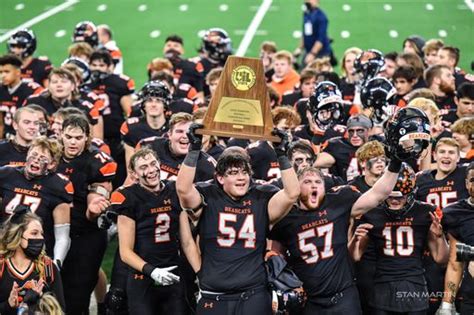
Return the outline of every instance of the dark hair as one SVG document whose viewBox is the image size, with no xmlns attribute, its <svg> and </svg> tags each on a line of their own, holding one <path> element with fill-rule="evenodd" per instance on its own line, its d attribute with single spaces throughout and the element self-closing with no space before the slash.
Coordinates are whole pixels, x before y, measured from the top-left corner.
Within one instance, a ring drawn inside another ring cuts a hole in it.
<svg viewBox="0 0 474 315">
<path fill-rule="evenodd" d="M 447 69 L 445 70 L 451 71 L 449 67 L 444 65 L 434 65 L 425 70 L 424 75 L 424 79 L 428 87 L 430 87 L 432 84 L 434 79 L 442 75 L 442 69 Z"/>
<path fill-rule="evenodd" d="M 235 151 L 230 154 L 226 154 L 225 150 L 221 155 L 217 161 L 217 164 L 215 169 L 216 175 L 224 176 L 227 170 L 233 167 L 242 169 L 246 171 L 251 175 L 252 171 L 249 157 Z"/>
<path fill-rule="evenodd" d="M 395 62 L 398 56 L 398 53 L 393 51 L 394 52 L 390 52 L 384 55 L 384 59 L 388 59 L 393 61 Z"/>
<path fill-rule="evenodd" d="M 9 54 L 0 57 L 0 66 L 11 65 L 15 67 L 16 68 L 21 68 L 22 64 L 22 62 L 20 58 L 15 55 Z"/>
<path fill-rule="evenodd" d="M 82 114 L 81 115 L 77 114 L 72 114 L 63 121 L 62 130 L 64 130 L 68 127 L 81 129 L 86 135 L 88 137 L 90 137 L 90 126 L 88 121 L 86 117 Z"/>
<path fill-rule="evenodd" d="M 474 162 L 472 162 L 467 166 L 466 173 L 466 178 L 467 176 L 468 175 L 470 171 L 474 170 Z"/>
<path fill-rule="evenodd" d="M 165 71 L 158 71 L 158 72 L 152 75 L 151 77 L 151 81 L 165 81 L 171 87 L 175 87 L 174 83 L 174 79 L 173 76 Z"/>
<path fill-rule="evenodd" d="M 458 99 L 463 98 L 470 98 L 468 99 L 474 100 L 474 82 L 472 82 L 466 81 L 459 86 L 457 90 L 456 95 Z"/>
<path fill-rule="evenodd" d="M 102 61 L 108 66 L 112 65 L 113 64 L 113 60 L 109 52 L 105 49 L 99 49 L 101 50 L 94 51 L 91 56 L 90 59 L 90 63 L 94 62 L 92 61 L 98 60 Z"/>
<path fill-rule="evenodd" d="M 444 46 L 439 49 L 441 50 L 446 50 L 448 53 L 450 58 L 454 59 L 455 61 L 455 67 L 458 63 L 460 58 L 460 52 L 459 48 L 451 46 Z"/>
<path fill-rule="evenodd" d="M 417 75 L 415 71 L 414 67 L 407 65 L 403 66 L 401 66 L 396 69 L 392 77 L 392 78 L 394 81 L 399 78 L 403 78 L 410 82 L 412 82 L 416 80 L 417 79 Z"/>
<path fill-rule="evenodd" d="M 287 153 L 288 157 L 291 161 L 295 152 L 299 152 L 310 155 L 311 158 L 315 159 L 316 155 L 313 149 L 309 144 L 302 140 L 299 140 L 292 142 L 289 147 Z"/>
<path fill-rule="evenodd" d="M 170 41 L 180 43 L 181 45 L 185 45 L 184 44 L 183 38 L 176 34 L 171 34 L 173 35 L 169 35 L 165 40 L 165 44 L 166 43 Z"/>
<path fill-rule="evenodd" d="M 335 84 L 339 87 L 340 85 L 340 79 L 337 73 L 333 72 L 332 72 L 322 71 L 324 72 L 319 72 L 316 76 L 316 78 L 317 82 L 328 81 L 329 81 Z"/>
<path fill-rule="evenodd" d="M 153 150 L 147 146 L 146 146 L 139 149 L 130 157 L 129 168 L 130 170 L 135 171 L 136 163 L 139 158 L 143 158 L 148 155 L 152 155 L 158 162 L 160 162 L 159 158 L 154 150 Z"/>
</svg>

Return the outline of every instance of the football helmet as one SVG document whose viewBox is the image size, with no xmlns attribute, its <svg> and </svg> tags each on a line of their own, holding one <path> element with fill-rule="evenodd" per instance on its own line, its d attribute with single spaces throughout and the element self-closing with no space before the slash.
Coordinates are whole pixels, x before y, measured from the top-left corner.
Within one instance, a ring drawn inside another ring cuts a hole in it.
<svg viewBox="0 0 474 315">
<path fill-rule="evenodd" d="M 417 159 L 421 154 L 423 150 L 427 148 L 431 140 L 430 131 L 430 125 L 427 115 L 421 110 L 417 108 L 406 107 L 397 111 L 386 123 L 385 136 L 388 146 L 388 157 L 394 157 L 402 161 L 405 161 L 409 159 Z"/>
<path fill-rule="evenodd" d="M 85 42 L 89 44 L 92 48 L 96 48 L 97 47 L 99 43 L 98 38 L 98 34 L 96 25 L 93 22 L 89 21 L 80 21 L 75 27 L 73 34 L 73 42 Z"/>
<path fill-rule="evenodd" d="M 141 105 L 142 110 L 144 110 L 144 104 L 147 99 L 151 97 L 155 97 L 159 99 L 163 102 L 166 111 L 172 99 L 172 95 L 166 84 L 160 81 L 155 80 L 155 81 L 146 82 L 138 94 L 138 98 Z"/>
<path fill-rule="evenodd" d="M 316 86 L 315 90 L 308 100 L 307 104 L 307 108 L 310 112 L 313 118 L 313 120 L 321 129 L 326 130 L 331 126 L 336 124 L 342 122 L 342 95 L 337 85 L 329 81 L 323 81 Z"/>
<path fill-rule="evenodd" d="M 375 77 L 381 70 L 385 63 L 383 54 L 379 51 L 375 49 L 368 49 L 370 50 L 364 51 L 357 56 L 354 62 L 355 73 L 360 73 L 362 77 L 362 86 L 364 86 L 367 81 Z"/>
<path fill-rule="evenodd" d="M 81 59 L 76 57 L 70 57 L 63 61 L 62 65 L 68 64 L 72 64 L 76 66 L 81 70 L 82 74 L 82 82 L 84 83 L 88 81 L 91 75 L 91 72 L 88 63 Z"/>
<path fill-rule="evenodd" d="M 19 47 L 23 49 L 19 57 L 24 59 L 25 58 L 33 55 L 35 51 L 37 46 L 37 42 L 36 37 L 32 30 L 27 29 L 23 29 L 16 32 L 11 36 L 7 42 L 8 52 L 13 53 L 12 47 Z"/>
<path fill-rule="evenodd" d="M 414 203 L 415 199 L 415 173 L 413 169 L 406 163 L 402 163 L 402 166 L 399 172 L 396 184 L 391 193 L 389 197 L 407 197 L 405 205 L 401 209 L 395 210 L 390 208 L 386 201 L 384 203 L 384 209 L 387 214 L 392 218 L 399 219 L 403 217 L 412 207 Z"/>
<path fill-rule="evenodd" d="M 393 112 L 392 104 L 393 98 L 396 93 L 396 89 L 395 88 L 390 81 L 385 78 L 381 77 L 375 77 L 366 82 L 367 83 L 363 86 L 360 94 L 361 102 L 364 108 L 369 108 L 373 109 L 373 114 L 371 118 L 376 123 L 381 123 L 385 121 Z"/>
<path fill-rule="evenodd" d="M 220 28 L 212 28 L 207 30 L 202 39 L 203 43 L 203 49 L 211 59 L 223 63 L 226 61 L 228 56 L 232 54 L 232 42 L 226 31 Z"/>
</svg>

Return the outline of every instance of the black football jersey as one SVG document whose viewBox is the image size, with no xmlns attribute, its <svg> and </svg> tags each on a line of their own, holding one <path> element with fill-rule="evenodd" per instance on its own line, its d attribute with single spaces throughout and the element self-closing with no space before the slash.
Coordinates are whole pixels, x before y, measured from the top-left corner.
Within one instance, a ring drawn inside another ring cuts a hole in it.
<svg viewBox="0 0 474 315">
<path fill-rule="evenodd" d="M 4 140 L 6 139 L 0 141 L 0 166 L 23 166 L 25 165 L 27 153 L 29 148 L 18 145 L 13 143 L 12 140 Z"/>
<path fill-rule="evenodd" d="M 467 199 L 462 199 L 450 205 L 443 209 L 442 225 L 444 230 L 449 233 L 460 242 L 474 247 L 474 205 L 470 204 Z"/>
<path fill-rule="evenodd" d="M 44 85 L 45 80 L 47 80 L 50 73 L 52 69 L 52 65 L 50 61 L 45 57 L 40 57 L 38 58 L 33 58 L 31 62 L 27 66 L 22 66 L 21 71 L 21 76 L 23 81 L 28 82 L 35 82 L 39 84 Z"/>
<path fill-rule="evenodd" d="M 286 93 L 282 96 L 281 103 L 283 105 L 295 106 L 298 101 L 303 98 L 302 92 L 299 90 L 288 93 Z"/>
<path fill-rule="evenodd" d="M 195 105 L 193 101 L 187 98 L 174 98 L 170 103 L 168 108 L 167 115 L 170 116 L 176 113 L 183 112 L 187 113 L 192 114 L 194 109 L 194 105 Z"/>
<path fill-rule="evenodd" d="M 165 135 L 168 130 L 168 123 L 166 122 L 160 129 L 154 129 L 147 123 L 145 115 L 141 117 L 132 117 L 127 119 L 122 125 L 120 130 L 124 143 L 134 148 L 141 140 L 147 138 L 157 136 L 155 137 L 159 137 Z"/>
<path fill-rule="evenodd" d="M 361 223 L 369 223 L 374 226 L 369 232 L 370 240 L 374 243 L 376 252 L 376 271 L 374 279 L 376 283 L 406 280 L 414 282 L 422 285 L 425 284 L 424 271 L 422 260 L 423 254 L 427 244 L 428 234 L 432 221 L 429 213 L 435 211 L 436 207 L 426 203 L 415 201 L 408 213 L 400 218 L 389 216 L 382 205 L 366 213 L 361 219 Z"/>
<path fill-rule="evenodd" d="M 348 184 L 353 186 L 357 188 L 361 193 L 364 193 L 368 191 L 368 190 L 372 187 L 368 185 L 365 180 L 365 176 L 363 175 L 358 175 L 360 176 L 356 176 L 353 180 L 351 180 Z"/>
<path fill-rule="evenodd" d="M 0 110 L 3 114 L 4 130 L 5 135 L 14 133 L 12 126 L 13 116 L 17 109 L 22 106 L 24 102 L 29 96 L 34 95 L 40 94 L 44 90 L 42 86 L 37 83 L 33 82 L 21 82 L 19 86 L 15 89 L 11 90 L 6 86 L 0 84 Z"/>
<path fill-rule="evenodd" d="M 120 127 L 125 120 L 124 116 L 130 114 L 124 112 L 120 103 L 121 98 L 124 96 L 130 95 L 134 93 L 135 85 L 134 81 L 125 75 L 110 74 L 103 80 L 99 82 L 95 82 L 86 84 L 86 87 L 90 89 L 104 100 L 104 110 L 101 112 L 104 120 L 104 139 L 120 139 L 121 136 L 120 131 Z"/>
<path fill-rule="evenodd" d="M 440 113 L 439 113 L 443 122 L 447 122 L 448 125 L 454 123 L 454 122 L 456 118 L 456 113 L 457 107 L 454 101 L 454 95 L 447 95 L 443 97 L 436 97 L 435 102 L 439 109 L 440 109 Z"/>
<path fill-rule="evenodd" d="M 311 297 L 330 297 L 350 286 L 354 283 L 350 258 L 347 250 L 348 236 L 348 231 L 352 206 L 361 194 L 350 186 L 338 186 L 327 192 L 320 207 L 313 211 L 306 211 L 294 206 L 290 213 L 275 225 L 270 234 L 270 238 L 279 242 L 288 249 L 288 261 L 293 270 L 302 281 L 306 293 Z"/>
<path fill-rule="evenodd" d="M 468 194 L 465 184 L 466 172 L 466 166 L 458 166 L 452 173 L 442 180 L 435 180 L 436 170 L 428 170 L 417 174 L 416 183 L 417 190 L 415 196 L 417 200 L 429 203 L 437 206 L 443 208 L 449 204 L 465 198 L 469 195 Z"/>
<path fill-rule="evenodd" d="M 196 63 L 189 60 L 178 58 L 171 58 L 170 60 L 173 65 L 174 76 L 175 80 L 175 85 L 178 87 L 176 92 L 180 95 L 181 91 L 187 90 L 182 85 L 189 85 L 193 87 L 198 93 L 203 91 L 204 78 L 203 73 L 204 69 L 201 63 L 199 62 Z M 187 93 L 185 94 L 181 94 L 180 97 L 188 97 Z"/>
<path fill-rule="evenodd" d="M 346 79 L 345 77 L 341 79 L 339 86 L 342 96 L 343 100 L 347 101 L 352 103 L 354 99 L 356 91 L 356 87 L 354 83 L 351 83 L 347 82 L 347 77 Z"/>
<path fill-rule="evenodd" d="M 247 151 L 249 155 L 253 173 L 253 179 L 259 179 L 265 181 L 269 181 L 275 179 L 281 178 L 281 172 L 279 168 L 279 165 L 275 151 L 267 141 L 258 141 L 253 143 L 252 143 L 247 147 Z"/>
<path fill-rule="evenodd" d="M 181 210 L 178 199 L 174 182 L 161 183 L 163 185 L 159 193 L 154 193 L 147 190 L 138 184 L 120 188 L 112 194 L 111 199 L 112 209 L 121 215 L 126 216 L 135 221 L 135 237 L 134 252 L 148 263 L 161 268 L 179 264 L 179 241 L 178 237 L 179 229 L 179 217 Z"/>
<path fill-rule="evenodd" d="M 53 257 L 54 242 L 54 225 L 53 212 L 54 208 L 60 204 L 64 203 L 71 204 L 73 197 L 74 189 L 70 181 L 65 177 L 60 174 L 55 173 L 51 173 L 43 177 L 34 178 L 30 180 L 26 179 L 23 173 L 24 171 L 22 167 L 12 167 L 6 166 L 0 168 L 0 197 L 2 198 L 1 213 L 2 218 L 1 221 L 5 221 L 13 212 L 16 207 L 21 204 L 30 206 L 31 210 L 41 218 L 43 227 L 47 252 L 50 257 Z"/>
<path fill-rule="evenodd" d="M 138 147 L 142 147 L 147 146 L 157 153 L 160 161 L 160 176 L 162 180 L 176 180 L 179 169 L 185 158 L 185 156 L 176 156 L 171 153 L 169 146 L 170 146 L 169 139 L 158 137 L 150 137 L 139 142 Z M 197 164 L 196 171 L 195 182 L 206 181 L 213 178 L 215 169 L 216 161 L 208 154 L 201 151 Z"/>
<path fill-rule="evenodd" d="M 91 229 L 93 230 L 98 229 L 97 224 L 87 219 L 86 215 L 87 205 L 87 196 L 89 192 L 88 186 L 93 183 L 108 182 L 114 178 L 116 171 L 117 165 L 109 155 L 96 149 L 90 148 L 78 156 L 70 160 L 62 158 L 58 167 L 58 171 L 69 178 L 73 184 L 75 190 L 73 207 L 71 211 L 71 229 L 73 233 L 80 233 Z"/>
<path fill-rule="evenodd" d="M 219 187 L 215 184 L 205 183 L 198 183 L 197 188 L 204 198 L 205 205 L 199 221 L 198 229 L 202 259 L 202 265 L 198 275 L 201 289 L 216 292 L 241 292 L 257 286 L 266 284 L 266 273 L 264 261 L 267 234 L 269 226 L 268 209 L 268 202 L 278 189 L 271 185 L 263 185 L 251 186 L 247 194 L 237 200 L 232 199 Z"/>
<path fill-rule="evenodd" d="M 56 102 L 51 96 L 50 92 L 45 92 L 37 96 L 32 96 L 25 100 L 25 105 L 36 104 L 40 106 L 45 109 L 49 116 L 53 115 L 59 108 L 74 107 L 79 109 L 85 114 L 88 119 L 90 124 L 94 125 L 97 124 L 99 117 L 99 111 L 95 108 L 93 104 L 86 100 L 82 100 L 82 99 L 67 101 L 63 104 Z"/>
<path fill-rule="evenodd" d="M 330 170 L 331 173 L 342 178 L 347 181 L 349 181 L 362 173 L 361 169 L 359 167 L 355 154 L 358 148 L 351 145 L 347 139 L 339 137 L 331 139 L 325 143 L 322 147 L 322 151 L 328 153 L 334 158 L 336 162 Z"/>
</svg>

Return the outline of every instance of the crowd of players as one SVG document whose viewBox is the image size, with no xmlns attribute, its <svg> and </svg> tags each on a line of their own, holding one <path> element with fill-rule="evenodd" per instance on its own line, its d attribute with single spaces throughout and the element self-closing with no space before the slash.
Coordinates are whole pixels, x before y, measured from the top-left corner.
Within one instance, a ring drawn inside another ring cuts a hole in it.
<svg viewBox="0 0 474 315">
<path fill-rule="evenodd" d="M 474 244 L 474 147 L 474 84 L 470 75 L 457 68 L 461 52 L 437 39 L 425 41 L 417 35 L 405 39 L 401 53 L 348 48 L 341 61 L 342 77 L 335 73 L 330 58 L 316 58 L 308 64 L 298 64 L 291 52 L 278 50 L 275 42 L 262 42 L 261 56 L 268 86 L 277 143 L 197 135 L 210 100 L 214 93 L 227 57 L 232 54 L 232 41 L 224 29 L 212 28 L 205 33 L 197 58 L 184 59 L 184 41 L 176 34 L 166 38 L 162 55 L 148 63 L 149 80 L 136 94 L 133 80 L 123 74 L 124 60 L 108 26 L 85 21 L 76 26 L 67 59 L 56 68 L 45 57 L 34 57 L 37 40 L 32 30 L 17 31 L 8 41 L 8 53 L 0 57 L 0 166 L 1 228 L 0 255 L 0 314 L 14 314 L 29 307 L 46 314 L 88 314 L 91 294 L 95 291 L 99 314 L 344 314 L 455 314 L 472 314 L 474 307 L 474 266 L 456 261 L 456 243 Z M 109 239 L 118 231 L 119 244 L 108 291 L 105 275 L 100 268 Z M 268 289 L 269 269 L 277 276 Z"/>
</svg>

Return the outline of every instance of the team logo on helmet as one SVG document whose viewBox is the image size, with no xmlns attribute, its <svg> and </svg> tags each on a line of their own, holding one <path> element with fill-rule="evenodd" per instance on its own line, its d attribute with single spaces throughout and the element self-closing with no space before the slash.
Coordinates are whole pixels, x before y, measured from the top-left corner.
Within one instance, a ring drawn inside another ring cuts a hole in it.
<svg viewBox="0 0 474 315">
<path fill-rule="evenodd" d="M 232 70 L 231 79 L 231 81 L 234 87 L 238 90 L 242 91 L 246 91 L 252 88 L 254 85 L 256 81 L 256 75 L 254 71 L 254 70 L 247 66 L 238 66 L 238 67 Z"/>
</svg>

